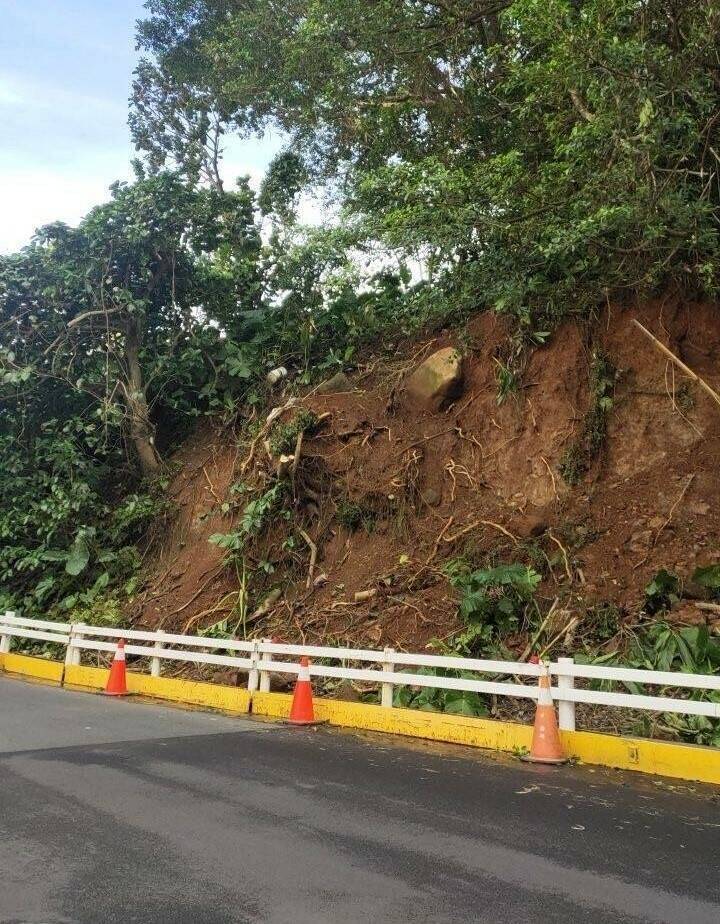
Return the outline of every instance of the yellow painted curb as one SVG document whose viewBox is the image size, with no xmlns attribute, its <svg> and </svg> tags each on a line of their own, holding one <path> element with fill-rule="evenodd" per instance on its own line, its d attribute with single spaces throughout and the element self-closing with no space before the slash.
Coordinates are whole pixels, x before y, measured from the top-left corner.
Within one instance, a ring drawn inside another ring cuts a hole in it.
<svg viewBox="0 0 720 924">
<path fill-rule="evenodd" d="M 8 673 L 21 675 L 57 685 L 62 683 L 64 665 L 62 663 L 29 656 L 10 653 L 0 655 L 0 669 Z"/>
<path fill-rule="evenodd" d="M 127 685 L 129 693 L 185 704 L 200 706 L 234 714 L 248 714 L 250 710 L 250 694 L 246 689 L 180 679 L 156 677 L 127 671 Z M 68 665 L 66 669 L 64 686 L 75 690 L 104 689 L 109 673 L 108 669 Z"/>
<path fill-rule="evenodd" d="M 127 679 L 129 692 L 150 697 L 210 708 L 233 714 L 250 714 L 251 695 L 246 689 L 215 684 L 178 679 L 155 677 L 128 672 Z"/>
</svg>

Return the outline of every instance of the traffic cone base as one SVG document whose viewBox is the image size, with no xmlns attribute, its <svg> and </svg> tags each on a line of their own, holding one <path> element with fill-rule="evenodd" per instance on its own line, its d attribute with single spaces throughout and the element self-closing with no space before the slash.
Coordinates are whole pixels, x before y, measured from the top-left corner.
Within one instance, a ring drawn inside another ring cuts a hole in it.
<svg viewBox="0 0 720 924">
<path fill-rule="evenodd" d="M 554 765 L 560 765 L 568 762 L 564 756 L 558 728 L 555 710 L 550 691 L 550 680 L 547 673 L 539 677 L 539 692 L 530 754 L 524 755 L 522 759 L 527 762 Z"/>
<path fill-rule="evenodd" d="M 123 696 L 128 695 L 126 680 L 126 667 L 124 646 L 125 644 L 124 639 L 120 639 L 112 662 L 104 694 L 110 696 Z"/>
</svg>

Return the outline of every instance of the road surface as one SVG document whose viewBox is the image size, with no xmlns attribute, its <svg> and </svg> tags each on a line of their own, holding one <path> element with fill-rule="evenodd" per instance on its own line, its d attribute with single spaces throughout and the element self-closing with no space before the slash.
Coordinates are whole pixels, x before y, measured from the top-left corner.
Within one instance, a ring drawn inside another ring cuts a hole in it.
<svg viewBox="0 0 720 924">
<path fill-rule="evenodd" d="M 577 922 L 671 922 L 679 924 L 718 924 L 720 913 L 718 862 L 720 842 L 720 789 L 668 785 L 651 779 L 580 768 L 533 767 L 463 749 L 352 735 L 328 729 L 308 730 L 66 691 L 0 678 L 0 922 L 44 924 L 219 924 L 224 921 L 275 924 L 357 924 Z"/>
</svg>

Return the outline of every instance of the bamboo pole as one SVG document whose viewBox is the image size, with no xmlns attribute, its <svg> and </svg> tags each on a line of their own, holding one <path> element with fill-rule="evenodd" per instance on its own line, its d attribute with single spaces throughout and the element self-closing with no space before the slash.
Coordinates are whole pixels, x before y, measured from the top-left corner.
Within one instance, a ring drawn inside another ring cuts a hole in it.
<svg viewBox="0 0 720 924">
<path fill-rule="evenodd" d="M 683 362 L 663 344 L 646 328 L 637 320 L 633 318 L 632 323 L 637 327 L 650 339 L 654 346 L 695 382 L 720 406 L 720 395 L 702 378 Z"/>
</svg>

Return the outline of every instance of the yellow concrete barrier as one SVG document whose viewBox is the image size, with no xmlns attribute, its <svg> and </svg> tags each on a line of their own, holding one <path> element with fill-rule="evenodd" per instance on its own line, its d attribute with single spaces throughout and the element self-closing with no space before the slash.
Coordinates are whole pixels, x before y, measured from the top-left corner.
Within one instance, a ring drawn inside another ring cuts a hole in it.
<svg viewBox="0 0 720 924">
<path fill-rule="evenodd" d="M 0 655 L 0 669 L 8 673 L 20 675 L 60 686 L 63 676 L 64 663 L 18 654 L 6 653 Z"/>
<path fill-rule="evenodd" d="M 415 710 L 396 708 L 389 709 L 376 705 L 315 698 L 314 704 L 316 718 L 336 726 L 362 729 L 497 750 L 510 751 L 529 748 L 532 736 L 532 727 L 521 725 L 455 715 L 446 715 Z M 286 694 L 272 693 L 254 693 L 251 712 L 255 715 L 282 718 L 286 718 L 289 714 L 292 697 Z"/>
<path fill-rule="evenodd" d="M 250 695 L 246 689 L 181 679 L 154 677 L 129 671 L 126 673 L 128 693 L 189 705 L 201 706 L 233 714 L 248 714 L 250 710 Z M 78 690 L 101 690 L 105 688 L 109 672 L 109 669 L 67 665 L 64 686 Z"/>
<path fill-rule="evenodd" d="M 696 745 L 639 738 L 629 738 L 590 732 L 577 731 L 573 732 L 561 732 L 561 738 L 569 756 L 583 763 L 664 776 L 688 781 L 720 784 L 720 749 Z"/>
</svg>

